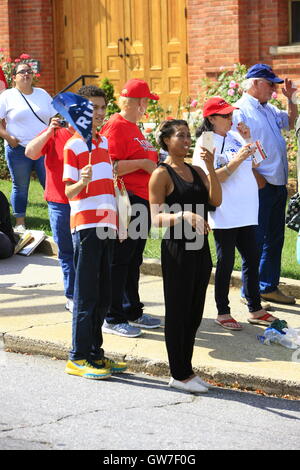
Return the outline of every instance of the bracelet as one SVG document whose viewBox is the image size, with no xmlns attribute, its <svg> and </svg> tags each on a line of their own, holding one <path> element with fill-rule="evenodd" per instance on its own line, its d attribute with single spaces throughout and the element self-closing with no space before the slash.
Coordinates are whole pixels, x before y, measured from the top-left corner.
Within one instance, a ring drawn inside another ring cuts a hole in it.
<svg viewBox="0 0 300 470">
<path fill-rule="evenodd" d="M 230 175 L 231 177 L 231 173 L 232 174 L 227 165 L 226 163 L 225 165 L 225 169 L 229 177 Z"/>
</svg>

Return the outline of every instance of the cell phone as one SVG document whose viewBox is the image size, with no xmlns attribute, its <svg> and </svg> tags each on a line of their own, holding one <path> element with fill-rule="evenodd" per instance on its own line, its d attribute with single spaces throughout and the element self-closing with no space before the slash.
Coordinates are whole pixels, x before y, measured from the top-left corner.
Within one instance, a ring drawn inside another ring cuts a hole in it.
<svg viewBox="0 0 300 470">
<path fill-rule="evenodd" d="M 67 127 L 67 123 L 68 124 L 66 120 L 62 119 L 61 119 L 57 121 L 59 122 L 58 123 L 60 127 Z"/>
<path fill-rule="evenodd" d="M 214 143 L 213 132 L 211 131 L 204 131 L 202 134 L 202 147 L 206 148 L 209 152 L 213 153 L 214 147 Z"/>
</svg>

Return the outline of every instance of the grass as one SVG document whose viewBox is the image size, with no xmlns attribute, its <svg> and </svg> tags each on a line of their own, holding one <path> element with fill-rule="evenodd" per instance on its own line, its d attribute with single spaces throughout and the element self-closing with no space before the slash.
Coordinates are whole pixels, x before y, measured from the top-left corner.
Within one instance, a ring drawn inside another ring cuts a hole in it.
<svg viewBox="0 0 300 470">
<path fill-rule="evenodd" d="M 47 204 L 43 197 L 43 190 L 38 181 L 32 180 L 30 185 L 29 196 L 29 201 L 27 211 L 26 224 L 27 228 L 32 229 L 44 230 L 47 235 L 51 235 L 51 231 L 48 216 Z M 285 229 L 285 241 L 283 251 L 281 276 L 295 279 L 299 279 L 299 266 L 296 260 L 296 247 L 297 233 L 287 228 Z M 148 258 L 160 258 L 160 235 L 157 231 L 153 230 L 153 236 L 147 240 L 144 256 Z M 11 190 L 11 181 L 0 180 L 0 189 L 9 199 Z M 209 241 L 214 266 L 216 262 L 216 254 L 214 242 L 212 234 L 209 234 Z M 241 258 L 237 251 L 234 269 L 241 270 Z"/>
<path fill-rule="evenodd" d="M 30 185 L 26 219 L 26 227 L 29 229 L 43 230 L 48 235 L 52 235 L 49 221 L 48 214 L 47 204 L 44 198 L 43 193 L 43 189 L 37 180 L 32 180 Z M 10 202 L 10 197 L 12 182 L 5 180 L 0 180 L 0 190 L 5 194 Z M 12 222 L 14 226 L 15 222 L 12 216 Z"/>
</svg>

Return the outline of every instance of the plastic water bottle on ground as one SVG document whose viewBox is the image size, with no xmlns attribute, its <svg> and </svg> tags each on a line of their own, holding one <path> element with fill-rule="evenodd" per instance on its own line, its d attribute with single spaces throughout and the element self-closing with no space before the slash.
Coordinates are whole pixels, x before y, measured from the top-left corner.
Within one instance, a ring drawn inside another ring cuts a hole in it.
<svg viewBox="0 0 300 470">
<path fill-rule="evenodd" d="M 257 337 L 259 341 L 266 345 L 270 345 L 271 343 L 278 344 L 279 344 L 289 349 L 293 349 L 294 350 L 298 348 L 298 345 L 289 338 L 283 333 L 281 333 L 275 329 L 273 328 L 267 328 L 265 331 L 263 336 L 259 336 Z"/>
<path fill-rule="evenodd" d="M 284 328 L 283 331 L 285 334 L 286 338 L 290 339 L 293 342 L 297 345 L 300 346 L 300 329 L 288 328 Z"/>
</svg>

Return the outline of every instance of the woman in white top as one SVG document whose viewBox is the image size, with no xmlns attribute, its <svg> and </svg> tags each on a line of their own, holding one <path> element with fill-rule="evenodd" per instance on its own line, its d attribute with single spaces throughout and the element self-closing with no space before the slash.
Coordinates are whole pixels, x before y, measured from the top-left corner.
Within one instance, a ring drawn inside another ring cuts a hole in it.
<svg viewBox="0 0 300 470">
<path fill-rule="evenodd" d="M 0 135 L 5 141 L 5 156 L 12 180 L 13 185 L 12 190 L 11 201 L 14 215 L 16 218 L 16 231 L 24 231 L 25 227 L 25 218 L 30 180 L 32 170 L 36 171 L 39 180 L 43 187 L 45 186 L 45 177 L 44 156 L 35 161 L 28 159 L 25 155 L 25 148 L 28 142 L 35 137 L 48 126 L 50 119 L 57 113 L 51 104 L 52 100 L 51 96 L 44 90 L 40 88 L 36 88 L 32 86 L 33 76 L 33 71 L 29 64 L 21 62 L 17 64 L 13 73 L 14 88 L 5 90 L 0 96 Z"/>
<path fill-rule="evenodd" d="M 214 233 L 217 255 L 217 262 L 215 278 L 215 297 L 218 313 L 216 323 L 227 329 L 234 330 L 239 330 L 243 327 L 231 317 L 228 296 L 231 276 L 234 264 L 235 248 L 239 249 L 242 259 L 242 276 L 248 308 L 250 313 L 249 322 L 253 324 L 268 325 L 276 319 L 262 309 L 260 299 L 258 275 L 258 265 L 259 261 L 255 235 L 255 226 L 258 222 L 258 187 L 252 171 L 252 156 L 255 151 L 255 146 L 244 143 L 243 138 L 250 138 L 249 129 L 244 124 L 239 125 L 239 133 L 231 132 L 233 107 L 220 97 L 212 97 L 205 103 L 203 112 L 204 122 L 197 132 L 198 139 L 193 158 L 193 164 L 201 166 L 206 172 L 205 164 L 202 158 L 207 158 L 210 152 L 205 146 L 206 144 L 204 131 L 213 131 L 214 163 L 216 173 L 222 186 L 222 204 L 213 211 L 210 211 L 208 222 Z"/>
</svg>

